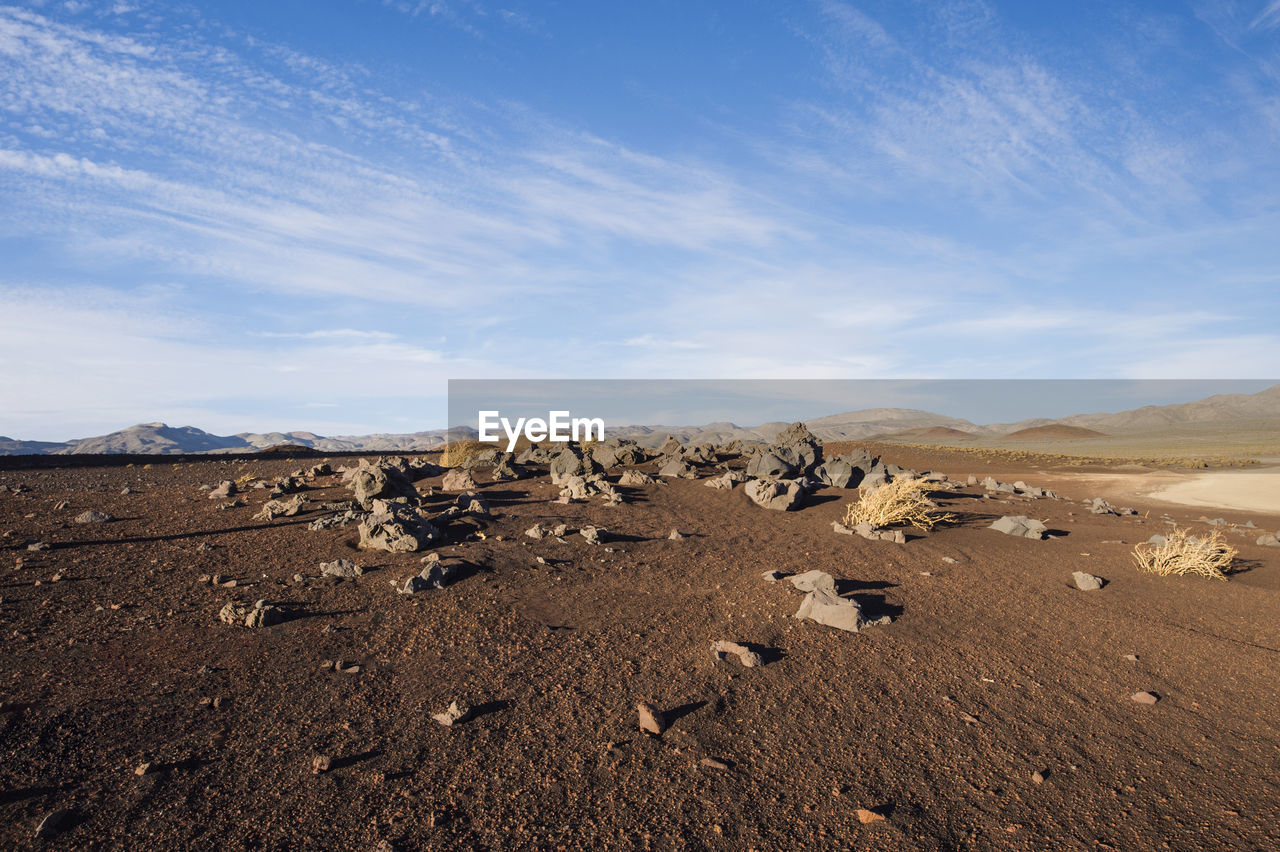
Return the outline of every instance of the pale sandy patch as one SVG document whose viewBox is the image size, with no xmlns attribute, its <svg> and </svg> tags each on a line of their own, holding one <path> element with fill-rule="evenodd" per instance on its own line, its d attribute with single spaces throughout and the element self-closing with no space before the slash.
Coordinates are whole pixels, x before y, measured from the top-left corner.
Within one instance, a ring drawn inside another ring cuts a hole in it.
<svg viewBox="0 0 1280 852">
<path fill-rule="evenodd" d="M 1185 472 L 1159 471 L 1137 473 L 1091 474 L 1066 474 L 1059 477 L 1078 482 L 1086 491 L 1072 497 L 1085 498 L 1102 495 L 1113 502 L 1118 498 L 1128 497 L 1153 500 L 1174 505 L 1233 510 L 1280 515 L 1280 469 L 1271 468 L 1266 470 Z"/>
<path fill-rule="evenodd" d="M 1280 471 L 1263 471 L 1243 471 L 1211 472 L 1191 474 L 1181 481 L 1167 484 L 1145 495 L 1158 500 L 1190 506 L 1230 509 L 1280 515 Z"/>
</svg>

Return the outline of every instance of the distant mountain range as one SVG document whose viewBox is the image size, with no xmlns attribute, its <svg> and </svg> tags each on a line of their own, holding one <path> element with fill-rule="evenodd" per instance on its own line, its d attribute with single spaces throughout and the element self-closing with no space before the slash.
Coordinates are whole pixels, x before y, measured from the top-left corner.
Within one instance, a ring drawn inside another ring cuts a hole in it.
<svg viewBox="0 0 1280 852">
<path fill-rule="evenodd" d="M 1188 403 L 1145 407 L 1111 414 L 1083 414 L 1057 419 L 1039 418 L 1004 424 L 978 425 L 966 420 L 915 409 L 867 409 L 807 420 L 810 430 L 824 441 L 888 440 L 949 443 L 969 439 L 999 437 L 1005 440 L 1086 440 L 1115 435 L 1246 424 L 1256 427 L 1280 429 L 1280 384 L 1255 394 L 1223 394 Z M 424 452 L 441 447 L 449 435 L 458 436 L 459 430 L 435 430 L 419 432 L 326 437 L 304 431 L 215 435 L 193 427 L 171 427 L 163 423 L 144 423 L 102 436 L 63 442 L 22 441 L 0 436 L 0 455 L 41 454 L 162 454 L 255 452 L 281 445 L 298 445 L 324 452 Z M 745 443 L 769 443 L 787 424 L 779 421 L 746 428 L 727 421 L 696 426 L 631 426 L 609 429 L 609 435 L 632 438 L 644 446 L 657 447 L 669 434 L 691 443 L 722 443 L 739 439 Z M 474 430 L 463 430 L 471 438 Z"/>
<path fill-rule="evenodd" d="M 255 452 L 282 445 L 304 446 L 323 452 L 423 452 L 440 447 L 446 440 L 446 429 L 414 433 L 324 437 L 307 431 L 257 433 L 240 433 L 230 436 L 218 436 L 190 426 L 172 427 L 160 422 L 135 425 L 110 434 L 60 443 L 16 440 L 0 436 L 0 455 L 37 454 L 143 454 L 240 453 Z"/>
</svg>

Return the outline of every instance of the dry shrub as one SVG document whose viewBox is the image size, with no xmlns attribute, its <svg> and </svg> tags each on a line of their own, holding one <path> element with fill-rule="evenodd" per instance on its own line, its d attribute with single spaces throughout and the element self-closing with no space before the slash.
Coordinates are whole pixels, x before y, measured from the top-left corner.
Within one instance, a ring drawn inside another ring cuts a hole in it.
<svg viewBox="0 0 1280 852">
<path fill-rule="evenodd" d="M 1220 531 L 1214 530 L 1207 535 L 1191 536 L 1191 530 L 1175 527 L 1165 534 L 1165 544 L 1140 543 L 1135 547 L 1134 554 L 1139 566 L 1142 570 L 1162 576 L 1196 574 L 1214 579 L 1227 580 L 1226 572 L 1239 552 L 1225 541 Z"/>
<path fill-rule="evenodd" d="M 447 443 L 443 448 L 440 464 L 448 468 L 458 467 L 471 458 L 489 450 L 500 449 L 496 444 L 482 442 L 474 440 L 461 440 Z"/>
<path fill-rule="evenodd" d="M 928 531 L 938 524 L 954 520 L 953 516 L 938 511 L 938 507 L 926 494 L 933 484 L 921 479 L 900 477 L 869 491 L 861 492 L 858 501 L 848 504 L 843 524 L 848 527 L 853 527 L 860 523 L 869 523 L 874 527 L 886 527 L 898 524 L 908 524 L 919 529 Z"/>
</svg>

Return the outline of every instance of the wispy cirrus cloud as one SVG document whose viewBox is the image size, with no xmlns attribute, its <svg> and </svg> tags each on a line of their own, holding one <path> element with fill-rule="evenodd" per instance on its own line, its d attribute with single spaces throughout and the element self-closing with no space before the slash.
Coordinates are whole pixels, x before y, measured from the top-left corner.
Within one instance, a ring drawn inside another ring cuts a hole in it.
<svg viewBox="0 0 1280 852">
<path fill-rule="evenodd" d="M 579 116 L 392 78 L 373 56 L 360 63 L 226 25 L 154 4 L 122 10 L 0 7 L 0 200 L 21 215 L 0 216 L 7 326 L 0 323 L 6 417 L 35 431 L 58 402 L 90 378 L 103 429 L 170 412 L 208 412 L 210 427 L 277 408 L 279 418 L 236 428 L 299 428 L 307 404 L 337 395 L 366 413 L 368 422 L 331 421 L 347 431 L 376 431 L 392 410 L 378 401 L 442 389 L 445 378 L 482 375 L 873 376 L 1161 375 L 1162 368 L 1280 370 L 1280 340 L 1248 301 L 1267 303 L 1276 284 L 1277 157 L 1264 140 L 1269 89 L 1252 65 L 1225 74 L 1248 114 L 1188 133 L 1190 118 L 1127 93 L 1161 86 L 1157 59 L 1127 49 L 1089 69 L 1018 35 L 988 3 L 949 3 L 896 19 L 854 4 L 825 0 L 794 14 L 817 83 L 776 95 L 776 113 L 737 126 L 728 108 L 688 147 L 654 134 L 603 131 Z M 393 3 L 412 26 L 492 23 L 525 33 L 517 17 L 476 5 Z M 539 44 L 563 37 L 551 12 L 535 23 Z M 1160 24 L 1164 44 L 1186 50 L 1184 25 Z M 396 414 L 438 426 L 427 403 Z"/>
<path fill-rule="evenodd" d="M 1251 22 L 1249 26 L 1253 29 L 1269 30 L 1280 26 L 1280 0 L 1271 0 L 1257 15 Z"/>
</svg>

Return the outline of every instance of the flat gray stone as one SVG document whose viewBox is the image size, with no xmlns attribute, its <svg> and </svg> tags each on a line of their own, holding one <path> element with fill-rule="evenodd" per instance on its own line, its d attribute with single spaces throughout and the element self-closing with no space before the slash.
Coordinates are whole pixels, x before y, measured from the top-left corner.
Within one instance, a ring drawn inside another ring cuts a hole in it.
<svg viewBox="0 0 1280 852">
<path fill-rule="evenodd" d="M 1023 516 L 1005 516 L 992 523 L 989 528 L 1000 532 L 1018 537 L 1024 537 L 1038 540 L 1043 539 L 1048 529 L 1041 521 Z"/>
<path fill-rule="evenodd" d="M 812 570 L 807 572 L 789 577 L 790 581 L 794 588 L 803 592 L 811 592 L 817 589 L 821 589 L 834 594 L 836 590 L 834 579 L 829 573 L 818 570 Z"/>
<path fill-rule="evenodd" d="M 1102 588 L 1103 584 L 1101 579 L 1086 572 L 1080 571 L 1074 571 L 1072 577 L 1076 588 L 1080 590 L 1087 591 L 1098 590 Z"/>
<path fill-rule="evenodd" d="M 850 632 L 857 632 L 867 624 L 860 607 L 855 601 L 838 597 L 833 592 L 819 588 L 811 591 L 806 595 L 794 617 L 798 619 L 809 619 L 823 625 Z"/>
</svg>

